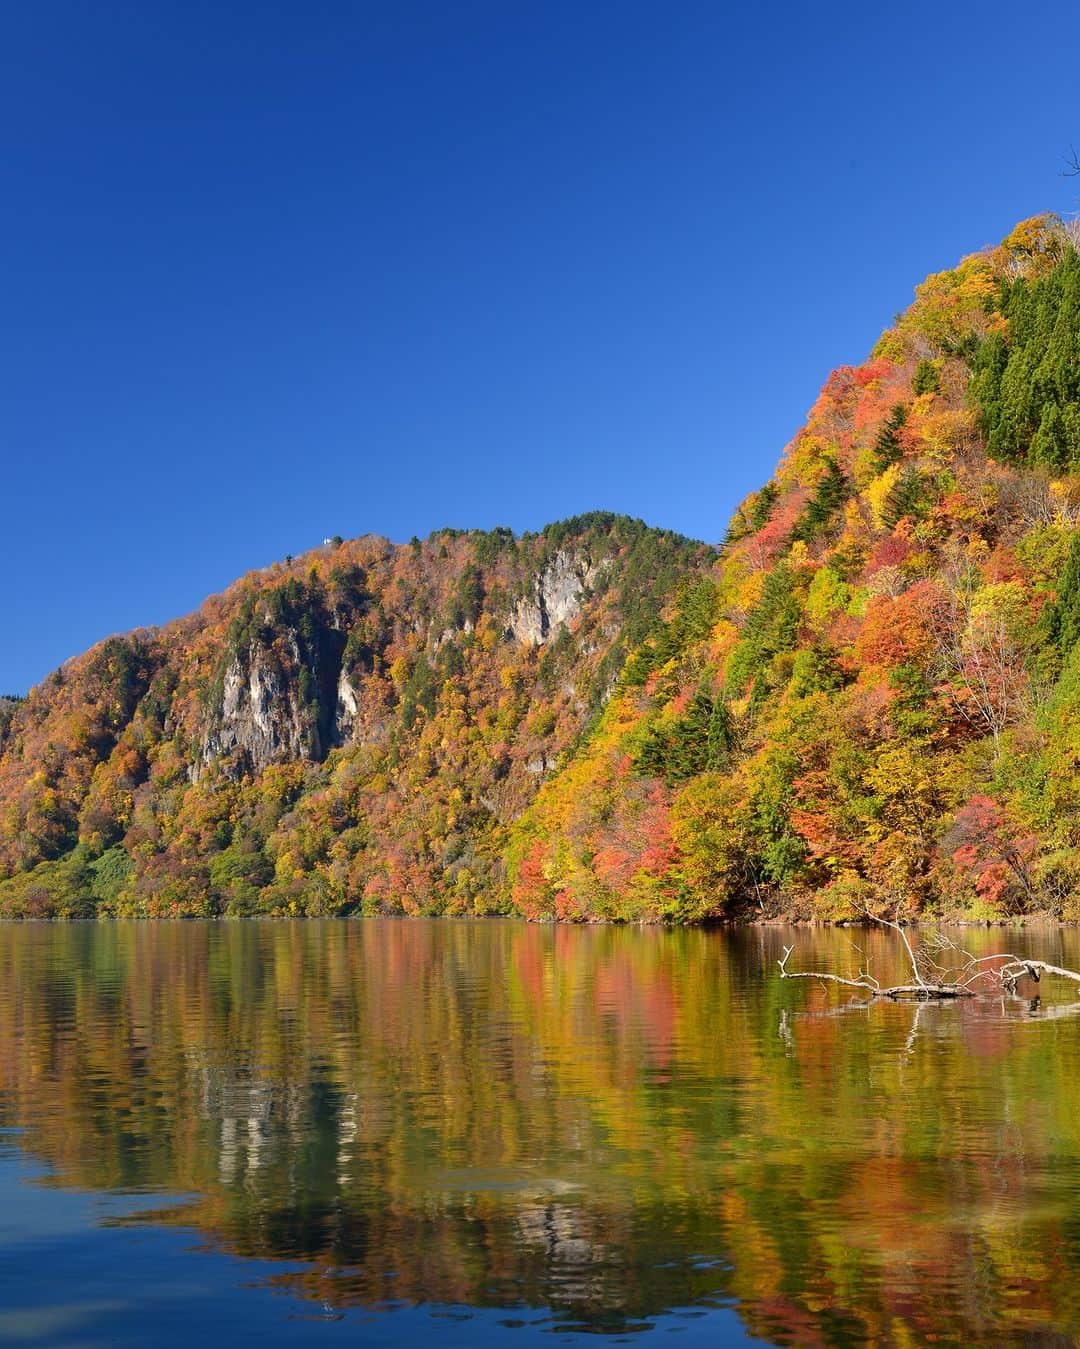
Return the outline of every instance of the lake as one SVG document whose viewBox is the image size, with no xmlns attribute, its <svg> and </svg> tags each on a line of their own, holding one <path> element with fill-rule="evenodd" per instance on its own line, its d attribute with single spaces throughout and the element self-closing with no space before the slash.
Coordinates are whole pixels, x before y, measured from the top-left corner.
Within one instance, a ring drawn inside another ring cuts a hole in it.
<svg viewBox="0 0 1080 1349">
<path fill-rule="evenodd" d="M 775 958 L 793 941 L 792 965 L 853 972 L 867 954 L 880 978 L 904 975 L 893 933 L 820 930 L 677 931 L 390 919 L 280 922 L 41 924 L 0 925 L 0 1342 L 33 1345 L 164 1345 L 260 1338 L 265 1345 L 502 1345 L 594 1343 L 598 1333 L 621 1343 L 851 1345 L 1067 1344 L 1080 1334 L 1080 1020 L 1074 987 L 1023 986 L 1019 997 L 946 1005 L 850 1005 L 843 991 L 778 979 Z M 1003 947 L 1080 968 L 1080 932 L 974 932 L 960 935 L 979 952 Z"/>
</svg>

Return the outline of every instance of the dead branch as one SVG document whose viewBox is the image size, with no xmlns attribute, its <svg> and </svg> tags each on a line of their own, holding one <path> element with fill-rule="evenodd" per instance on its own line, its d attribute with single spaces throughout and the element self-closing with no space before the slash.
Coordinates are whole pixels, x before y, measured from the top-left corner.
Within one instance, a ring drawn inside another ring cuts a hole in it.
<svg viewBox="0 0 1080 1349">
<path fill-rule="evenodd" d="M 872 979 L 848 979 L 830 973 L 813 971 L 795 972 L 787 970 L 786 964 L 794 948 L 790 946 L 784 948 L 783 958 L 778 961 L 782 978 L 806 978 L 835 983 L 849 987 L 867 990 L 875 996 L 883 995 L 883 991 L 877 981 Z"/>
<path fill-rule="evenodd" d="M 1040 981 L 1041 974 L 1048 974 L 1080 983 L 1080 973 L 1037 960 L 1010 956 L 1006 958 L 1008 962 L 998 973 L 1005 988 L 1015 987 L 1017 981 L 1026 974 L 1036 982 Z"/>
<path fill-rule="evenodd" d="M 913 982 L 884 987 L 866 968 L 860 968 L 855 979 L 815 970 L 795 971 L 787 969 L 794 947 L 786 946 L 778 963 L 782 979 L 807 978 L 860 990 L 870 995 L 867 1001 L 879 998 L 928 1000 L 968 998 L 983 993 L 1014 994 L 1020 980 L 1026 977 L 1038 984 L 1044 974 L 1080 983 L 1080 973 L 1039 960 L 1018 956 L 1010 952 L 1000 952 L 978 957 L 944 934 L 932 932 L 922 943 L 918 952 L 914 950 L 902 924 L 868 912 L 867 918 L 898 932 L 909 960 Z"/>
</svg>

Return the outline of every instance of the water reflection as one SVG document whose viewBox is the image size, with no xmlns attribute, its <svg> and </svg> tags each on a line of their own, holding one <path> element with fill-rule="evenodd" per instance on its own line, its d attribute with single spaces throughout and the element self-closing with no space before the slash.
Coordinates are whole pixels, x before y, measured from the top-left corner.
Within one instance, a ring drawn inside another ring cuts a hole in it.
<svg viewBox="0 0 1080 1349">
<path fill-rule="evenodd" d="M 490 1308 L 507 1334 L 517 1323 L 617 1331 L 690 1327 L 690 1314 L 735 1305 L 750 1334 L 788 1344 L 1039 1342 L 1079 1333 L 1080 1031 L 1072 989 L 977 1004 L 855 1007 L 833 990 L 776 979 L 774 961 L 791 935 L 768 929 L 728 934 L 388 920 L 383 922 L 46 925 L 0 927 L 0 1125 L 20 1127 L 20 1147 L 52 1167 L 56 1185 L 137 1197 L 99 1221 L 114 1229 L 193 1229 L 218 1253 L 260 1261 L 258 1282 L 309 1300 L 311 1316 L 436 1303 L 451 1317 Z M 799 962 L 843 971 L 864 959 L 842 932 L 796 933 Z M 1076 932 L 1008 937 L 1029 954 L 1080 967 Z M 892 979 L 892 934 L 868 934 L 876 973 Z"/>
</svg>

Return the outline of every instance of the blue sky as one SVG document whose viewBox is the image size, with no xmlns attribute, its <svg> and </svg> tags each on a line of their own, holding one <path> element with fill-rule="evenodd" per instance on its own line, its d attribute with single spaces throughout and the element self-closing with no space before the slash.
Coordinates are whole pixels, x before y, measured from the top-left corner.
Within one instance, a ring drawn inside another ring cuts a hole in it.
<svg viewBox="0 0 1080 1349">
<path fill-rule="evenodd" d="M 1003 235 L 1019 217 L 1080 206 L 1080 184 L 1058 176 L 1070 143 L 1080 144 L 1080 6 L 1065 4 L 800 5 L 483 3 L 68 3 L 0 4 L 0 381 L 0 454 L 0 691 L 23 691 L 62 660 L 110 632 L 169 620 L 240 574 L 335 534 L 382 533 L 400 541 L 444 525 L 528 528 L 587 509 L 609 508 L 715 541 L 739 499 L 766 476 L 833 365 L 861 359 L 922 276 Z"/>
</svg>

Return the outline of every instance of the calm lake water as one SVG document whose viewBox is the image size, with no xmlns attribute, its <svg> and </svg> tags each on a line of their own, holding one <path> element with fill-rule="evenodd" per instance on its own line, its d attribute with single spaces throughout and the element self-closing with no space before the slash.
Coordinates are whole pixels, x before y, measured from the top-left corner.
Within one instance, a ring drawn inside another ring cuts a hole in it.
<svg viewBox="0 0 1080 1349">
<path fill-rule="evenodd" d="M 854 969 L 852 933 L 769 930 L 723 932 L 548 928 L 510 922 L 370 921 L 0 926 L 0 1342 L 42 1345 L 214 1344 L 236 1336 L 270 1345 L 552 1345 L 604 1333 L 618 1342 L 700 1344 L 1070 1344 L 1080 1333 L 1080 1025 L 1074 988 L 1039 987 L 1044 1000 L 849 1008 L 843 995 L 809 982 L 780 982 L 773 962 L 787 941 L 801 964 Z M 1006 946 L 1080 968 L 1080 933 L 977 933 L 964 935 L 982 950 Z M 891 932 L 857 934 L 881 977 L 900 973 Z"/>
</svg>

